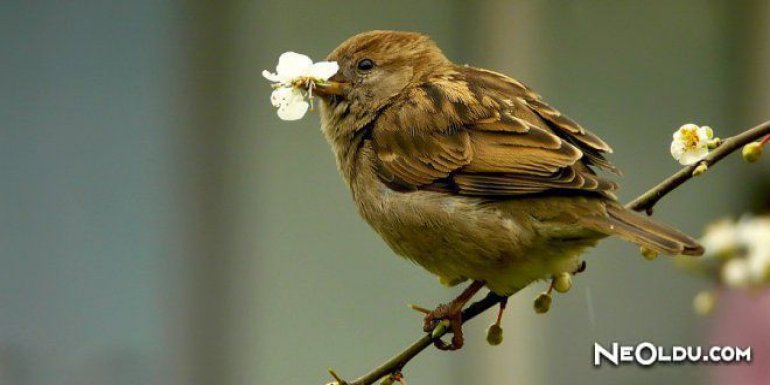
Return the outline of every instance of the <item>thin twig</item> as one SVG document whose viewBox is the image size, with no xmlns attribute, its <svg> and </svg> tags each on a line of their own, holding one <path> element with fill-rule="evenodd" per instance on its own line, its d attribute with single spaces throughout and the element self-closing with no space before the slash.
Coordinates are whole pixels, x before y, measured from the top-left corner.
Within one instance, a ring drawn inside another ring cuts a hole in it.
<svg viewBox="0 0 770 385">
<path fill-rule="evenodd" d="M 370 385 L 386 375 L 399 371 L 413 358 L 432 344 L 434 340 L 446 334 L 446 327 L 443 333 L 429 333 L 413 343 L 408 347 L 378 367 L 361 377 L 348 384 L 352 385 Z M 462 319 L 465 323 L 503 300 L 505 297 L 489 292 L 486 297 L 468 306 L 462 313 Z M 431 335 L 436 334 L 435 337 Z"/>
<path fill-rule="evenodd" d="M 637 211 L 646 211 L 651 214 L 652 209 L 659 200 L 672 191 L 693 177 L 693 172 L 699 164 L 704 164 L 708 167 L 711 167 L 729 154 L 741 148 L 745 145 L 758 140 L 770 134 L 770 121 L 765 122 L 746 131 L 725 140 L 717 148 L 712 151 L 700 162 L 683 168 L 668 178 L 626 205 L 627 208 Z"/>
<path fill-rule="evenodd" d="M 639 211 L 645 210 L 650 213 L 655 204 L 666 195 L 693 177 L 693 170 L 701 163 L 711 167 L 729 154 L 741 148 L 748 143 L 758 140 L 770 134 L 770 120 L 742 133 L 726 139 L 706 157 L 700 162 L 694 165 L 685 167 L 626 205 L 627 208 Z M 448 332 L 446 327 L 438 333 L 434 332 L 426 334 L 399 353 L 368 373 L 351 382 L 337 382 L 343 385 L 370 385 L 387 375 L 401 371 L 407 363 L 433 343 L 434 339 L 440 338 Z M 470 305 L 462 312 L 462 321 L 466 322 L 494 306 L 507 297 L 497 295 L 490 291 L 485 298 Z"/>
</svg>

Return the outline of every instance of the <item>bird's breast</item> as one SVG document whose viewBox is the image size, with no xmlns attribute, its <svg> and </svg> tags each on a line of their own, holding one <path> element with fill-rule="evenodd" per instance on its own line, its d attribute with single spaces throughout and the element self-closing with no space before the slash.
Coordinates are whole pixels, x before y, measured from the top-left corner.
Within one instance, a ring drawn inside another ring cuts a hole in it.
<svg viewBox="0 0 770 385">
<path fill-rule="evenodd" d="M 441 278 L 442 282 L 460 282 L 466 279 L 484 280 L 491 289 L 501 294 L 513 292 L 538 279 L 546 278 L 555 273 L 572 269 L 577 265 L 577 253 L 566 246 L 550 247 L 547 233 L 548 225 L 537 220 L 527 208 L 528 202 L 489 203 L 477 198 L 422 190 L 403 192 L 392 190 L 376 176 L 372 154 L 364 147 L 356 160 L 355 171 L 348 182 L 358 209 L 362 216 L 397 254 L 415 262 Z"/>
</svg>

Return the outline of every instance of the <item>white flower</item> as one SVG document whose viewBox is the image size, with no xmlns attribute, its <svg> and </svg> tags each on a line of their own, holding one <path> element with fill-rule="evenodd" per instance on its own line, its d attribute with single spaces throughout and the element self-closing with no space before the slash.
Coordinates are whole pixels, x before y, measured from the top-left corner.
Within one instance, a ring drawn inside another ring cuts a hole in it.
<svg viewBox="0 0 770 385">
<path fill-rule="evenodd" d="M 280 119 L 289 121 L 301 119 L 309 108 L 309 104 L 305 99 L 305 97 L 300 89 L 285 87 L 281 87 L 274 90 L 271 95 L 271 102 L 273 106 L 278 108 L 277 113 Z"/>
<path fill-rule="evenodd" d="M 261 73 L 265 78 L 275 83 L 279 83 L 286 86 L 290 86 L 293 82 L 302 78 L 309 78 L 318 81 L 322 81 L 327 80 L 331 77 L 338 71 L 339 67 L 336 62 L 322 61 L 314 64 L 308 56 L 289 51 L 284 53 L 279 57 L 279 61 L 274 74 L 266 70 Z"/>
<path fill-rule="evenodd" d="M 749 269 L 751 280 L 758 285 L 766 279 L 767 270 L 770 266 L 770 218 L 764 217 L 755 217 L 753 218 L 743 218 L 738 224 L 738 233 L 741 243 L 744 244 L 747 252 L 747 265 Z"/>
<path fill-rule="evenodd" d="M 745 259 L 731 259 L 725 263 L 721 271 L 723 281 L 727 286 L 736 288 L 749 286 L 751 277 L 751 273 L 749 265 Z"/>
<path fill-rule="evenodd" d="M 705 232 L 700 241 L 708 256 L 722 255 L 734 253 L 739 247 L 739 241 L 738 231 L 735 222 L 730 219 L 726 218 L 710 224 L 706 227 Z"/>
<path fill-rule="evenodd" d="M 728 287 L 743 287 L 764 285 L 770 283 L 770 217 L 757 217 L 745 216 L 736 222 L 728 219 L 719 221 L 708 226 L 701 241 L 706 250 L 706 257 L 715 257 L 725 262 L 720 266 L 722 280 Z"/>
<path fill-rule="evenodd" d="M 292 52 L 285 52 L 279 58 L 275 74 L 265 70 L 261 73 L 265 78 L 275 83 L 271 99 L 273 106 L 278 108 L 278 116 L 283 120 L 296 120 L 301 119 L 309 108 L 308 99 L 312 98 L 312 89 L 315 83 L 326 81 L 339 70 L 338 63 L 326 61 L 314 63 L 308 56 Z"/>
<path fill-rule="evenodd" d="M 765 252 L 770 252 L 770 217 L 744 217 L 739 221 L 738 225 L 740 240 L 744 243 L 751 245 L 758 250 Z"/>
<path fill-rule="evenodd" d="M 703 159 L 709 153 L 708 142 L 714 134 L 708 126 L 699 127 L 694 124 L 685 124 L 678 129 L 673 135 L 673 139 L 670 149 L 672 156 L 683 165 L 692 165 Z"/>
</svg>

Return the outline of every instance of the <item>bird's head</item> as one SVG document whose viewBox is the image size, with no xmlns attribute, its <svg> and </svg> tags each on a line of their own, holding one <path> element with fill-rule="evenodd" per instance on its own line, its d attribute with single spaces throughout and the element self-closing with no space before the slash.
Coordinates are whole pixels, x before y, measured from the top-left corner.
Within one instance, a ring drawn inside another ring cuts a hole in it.
<svg viewBox="0 0 770 385">
<path fill-rule="evenodd" d="M 338 62 L 339 70 L 327 83 L 317 85 L 314 94 L 322 98 L 322 117 L 325 133 L 332 129 L 346 136 L 362 128 L 376 117 L 377 113 L 396 96 L 409 86 L 423 81 L 451 64 L 432 40 L 428 37 L 419 33 L 394 31 L 371 31 L 356 35 L 348 39 L 330 53 L 325 59 Z"/>
</svg>

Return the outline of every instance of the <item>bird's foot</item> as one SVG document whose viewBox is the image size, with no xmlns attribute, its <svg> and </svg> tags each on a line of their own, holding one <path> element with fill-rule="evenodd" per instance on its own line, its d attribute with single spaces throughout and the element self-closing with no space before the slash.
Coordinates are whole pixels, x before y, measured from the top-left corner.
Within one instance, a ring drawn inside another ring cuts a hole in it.
<svg viewBox="0 0 770 385">
<path fill-rule="evenodd" d="M 458 307 L 456 301 L 438 305 L 434 310 L 430 310 L 414 305 L 410 305 L 413 309 L 425 314 L 423 321 L 423 330 L 428 333 L 432 332 L 438 327 L 441 322 L 445 320 L 449 322 L 449 328 L 453 335 L 451 343 L 447 343 L 439 338 L 434 339 L 434 346 L 440 350 L 455 350 L 459 349 L 463 346 L 464 342 L 462 327 L 462 303 Z"/>
<path fill-rule="evenodd" d="M 449 322 L 449 328 L 453 335 L 451 343 L 447 343 L 439 338 L 434 339 L 434 345 L 440 350 L 455 350 L 459 349 L 463 346 L 464 342 L 462 327 L 462 310 L 464 306 L 485 284 L 480 281 L 474 281 L 467 289 L 451 302 L 439 305 L 433 310 L 428 309 L 414 305 L 409 305 L 415 310 L 425 314 L 423 325 L 424 332 L 431 332 L 438 326 L 440 322 L 445 320 Z"/>
</svg>

